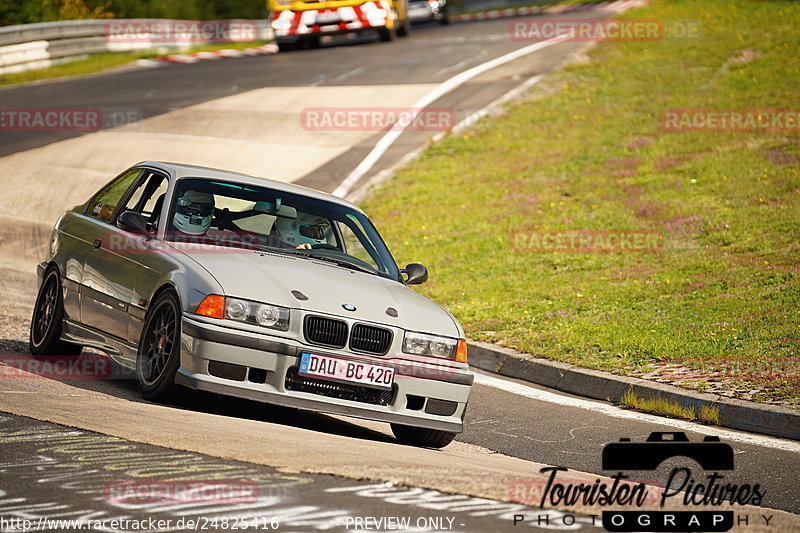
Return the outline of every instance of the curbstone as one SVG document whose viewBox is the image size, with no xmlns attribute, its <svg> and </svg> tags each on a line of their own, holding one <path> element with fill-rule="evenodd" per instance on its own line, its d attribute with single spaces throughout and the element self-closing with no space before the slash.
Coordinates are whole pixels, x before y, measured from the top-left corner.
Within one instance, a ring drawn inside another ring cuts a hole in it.
<svg viewBox="0 0 800 533">
<path fill-rule="evenodd" d="M 575 395 L 604 401 L 619 402 L 628 390 L 633 389 L 638 396 L 648 399 L 662 398 L 687 407 L 715 407 L 719 410 L 720 426 L 740 430 L 796 440 L 800 440 L 800 412 L 786 407 L 755 403 L 706 393 L 697 392 L 671 385 L 648 381 L 640 378 L 621 376 L 601 371 L 577 367 L 573 365 L 530 356 L 511 349 L 483 342 L 469 341 L 469 360 L 472 367 L 508 377 L 525 381 Z"/>
</svg>

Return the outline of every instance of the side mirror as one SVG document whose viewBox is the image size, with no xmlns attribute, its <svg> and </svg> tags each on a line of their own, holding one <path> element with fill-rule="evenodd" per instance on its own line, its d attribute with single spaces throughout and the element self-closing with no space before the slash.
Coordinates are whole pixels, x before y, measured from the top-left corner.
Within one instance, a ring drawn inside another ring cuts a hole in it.
<svg viewBox="0 0 800 533">
<path fill-rule="evenodd" d="M 143 234 L 149 238 L 151 238 L 147 228 L 147 222 L 144 216 L 137 212 L 128 210 L 121 213 L 117 220 L 117 226 L 121 229 L 137 233 Z"/>
<path fill-rule="evenodd" d="M 406 275 L 405 283 L 408 285 L 421 284 L 426 282 L 428 278 L 428 270 L 424 265 L 417 263 L 412 263 L 407 265 L 404 269 L 401 269 L 401 273 Z"/>
</svg>

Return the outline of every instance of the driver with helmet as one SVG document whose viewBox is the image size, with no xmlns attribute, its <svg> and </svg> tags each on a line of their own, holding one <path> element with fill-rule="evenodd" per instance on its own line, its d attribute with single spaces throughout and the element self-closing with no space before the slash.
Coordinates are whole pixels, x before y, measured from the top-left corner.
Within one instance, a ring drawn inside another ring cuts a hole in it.
<svg viewBox="0 0 800 533">
<path fill-rule="evenodd" d="M 192 190 L 188 190 L 178 199 L 173 220 L 174 225 L 179 231 L 192 236 L 206 236 L 212 221 L 215 205 L 214 196 L 207 192 Z M 293 219 L 278 217 L 273 231 L 281 243 L 286 246 L 298 249 L 311 249 L 315 245 L 322 245 L 327 243 L 326 232 L 329 226 L 327 218 L 306 214 L 301 214 Z"/>
<path fill-rule="evenodd" d="M 329 224 L 326 218 L 307 214 L 299 214 L 296 218 L 292 219 L 281 217 L 278 218 L 275 223 L 274 231 L 281 242 L 297 249 L 311 249 L 315 245 L 322 245 L 327 243 L 326 232 Z"/>
<path fill-rule="evenodd" d="M 182 232 L 192 236 L 205 235 L 211 224 L 215 204 L 213 195 L 206 192 L 191 190 L 186 190 L 178 200 L 173 221 L 176 228 Z"/>
</svg>

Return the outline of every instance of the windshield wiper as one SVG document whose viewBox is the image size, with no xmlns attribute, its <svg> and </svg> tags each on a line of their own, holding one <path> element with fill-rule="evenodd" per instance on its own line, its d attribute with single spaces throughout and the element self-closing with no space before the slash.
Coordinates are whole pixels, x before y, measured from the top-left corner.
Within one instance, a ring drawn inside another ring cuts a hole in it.
<svg viewBox="0 0 800 533">
<path fill-rule="evenodd" d="M 302 250 L 281 248 L 266 246 L 268 251 L 300 257 L 312 260 L 318 260 L 332 263 L 342 267 L 370 274 L 380 276 L 380 274 L 376 271 L 342 259 L 338 259 L 327 256 L 315 255 L 308 252 L 313 250 L 306 251 Z"/>
<path fill-rule="evenodd" d="M 304 255 L 311 259 L 324 261 L 332 263 L 342 267 L 359 271 L 374 275 L 379 275 L 376 271 L 367 268 L 342 259 L 338 259 L 328 256 L 314 255 L 307 253 L 299 252 L 299 255 Z"/>
</svg>

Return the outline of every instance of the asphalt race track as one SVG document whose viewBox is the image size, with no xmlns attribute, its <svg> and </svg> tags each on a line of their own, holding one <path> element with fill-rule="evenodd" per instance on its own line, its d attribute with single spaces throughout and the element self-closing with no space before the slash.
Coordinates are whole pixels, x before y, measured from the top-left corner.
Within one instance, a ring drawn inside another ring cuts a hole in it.
<svg viewBox="0 0 800 533">
<path fill-rule="evenodd" d="M 63 381 L 0 374 L 0 516 L 97 519 L 168 519 L 234 516 L 250 520 L 270 516 L 280 523 L 279 531 L 359 530 L 355 519 L 410 518 L 409 531 L 515 531 L 526 527 L 578 531 L 604 530 L 590 518 L 600 509 L 583 508 L 571 513 L 539 509 L 538 498 L 509 504 L 515 489 L 542 481 L 539 469 L 547 465 L 567 467 L 566 477 L 594 480 L 594 474 L 614 475 L 601 469 L 601 447 L 626 436 L 640 441 L 654 431 L 676 431 L 669 420 L 633 416 L 619 409 L 616 416 L 551 398 L 535 387 L 482 373 L 475 384 L 462 435 L 442 451 L 406 448 L 395 443 L 387 425 L 293 410 L 188 391 L 175 405 L 163 406 L 141 401 L 131 378 Z M 142 159 L 171 159 L 246 171 L 332 192 L 373 147 L 383 132 L 311 132 L 297 124 L 303 108 L 342 106 L 408 106 L 443 81 L 465 70 L 529 44 L 508 39 L 509 20 L 418 26 L 409 38 L 381 44 L 367 37 L 325 45 L 321 49 L 182 65 L 138 66 L 100 74 L 0 89 L 0 103 L 5 107 L 85 107 L 124 112 L 130 122 L 98 131 L 0 132 L 0 172 L 6 185 L 0 204 L 0 305 L 0 352 L 25 358 L 28 322 L 36 292 L 34 269 L 58 212 L 83 200 L 122 169 Z M 687 433 L 693 442 L 717 433 L 734 447 L 736 468 L 726 480 L 736 483 L 759 483 L 765 488 L 764 511 L 748 510 L 754 525 L 761 514 L 799 513 L 800 443 L 694 425 Z M 431 107 L 453 109 L 458 122 L 533 77 L 549 73 L 582 51 L 585 44 L 568 42 L 547 47 L 479 76 L 434 102 Z M 109 495 L 117 486 L 156 480 L 244 482 L 252 498 L 226 504 L 205 501 L 178 505 L 151 502 L 117 505 Z M 369 174 L 389 168 L 409 152 L 425 145 L 436 131 L 406 131 Z M 380 531 L 392 530 L 387 522 L 368 522 Z M 185 525 L 143 530 L 183 530 Z M 797 521 L 769 531 L 791 530 Z M 639 472 L 636 477 L 647 480 L 655 473 Z M 575 16 L 596 17 L 602 13 L 585 12 Z"/>
</svg>

